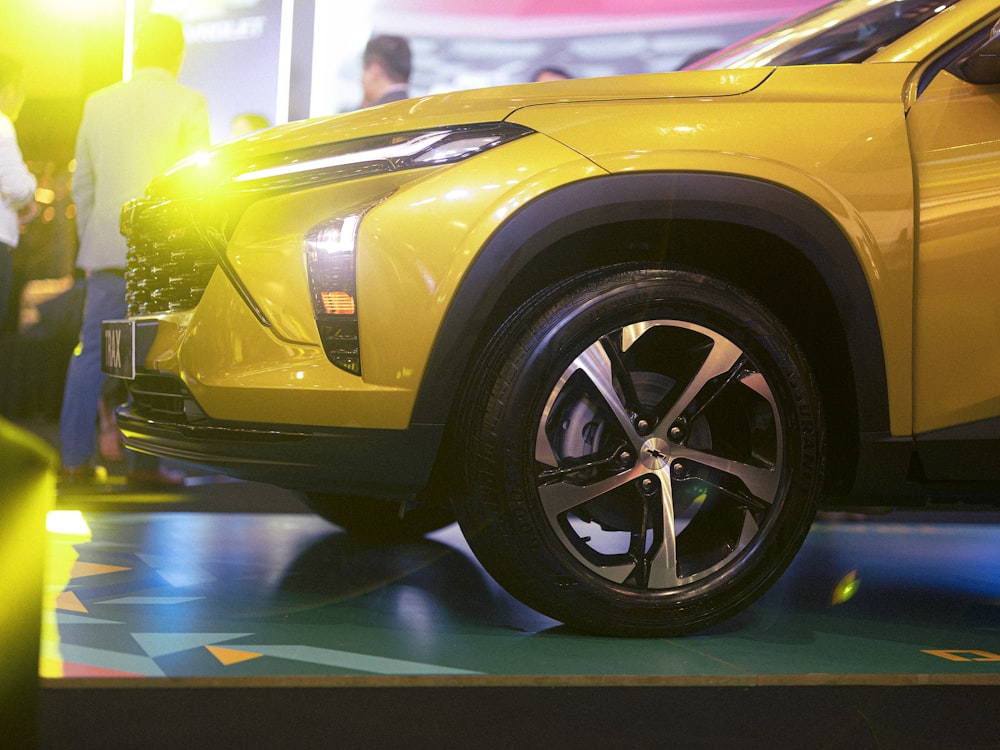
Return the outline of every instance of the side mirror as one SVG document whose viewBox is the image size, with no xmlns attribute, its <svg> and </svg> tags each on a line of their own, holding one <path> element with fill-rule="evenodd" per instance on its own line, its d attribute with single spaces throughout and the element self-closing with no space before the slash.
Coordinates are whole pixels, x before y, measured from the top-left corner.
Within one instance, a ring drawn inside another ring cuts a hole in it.
<svg viewBox="0 0 1000 750">
<path fill-rule="evenodd" d="M 958 65 L 961 78 L 975 85 L 989 85 L 1000 84 L 1000 33 L 1000 24 L 994 27 L 991 38 Z"/>
</svg>

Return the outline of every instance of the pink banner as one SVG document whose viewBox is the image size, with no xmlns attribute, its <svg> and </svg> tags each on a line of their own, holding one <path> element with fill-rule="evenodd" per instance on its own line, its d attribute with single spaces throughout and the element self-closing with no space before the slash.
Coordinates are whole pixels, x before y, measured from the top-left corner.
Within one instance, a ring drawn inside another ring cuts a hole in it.
<svg viewBox="0 0 1000 750">
<path fill-rule="evenodd" d="M 379 0 L 376 7 L 379 13 L 401 12 L 442 15 L 543 18 L 563 16 L 641 17 L 656 16 L 715 15 L 721 18 L 730 15 L 748 15 L 791 16 L 822 4 L 819 0 L 771 0 L 765 3 L 758 0 L 547 0 L 505 0 L 501 3 L 481 0 Z"/>
</svg>

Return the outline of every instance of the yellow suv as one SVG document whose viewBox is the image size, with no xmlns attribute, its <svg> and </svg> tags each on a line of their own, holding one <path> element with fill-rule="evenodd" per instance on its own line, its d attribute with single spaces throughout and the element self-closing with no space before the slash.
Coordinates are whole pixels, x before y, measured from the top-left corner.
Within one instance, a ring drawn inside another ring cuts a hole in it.
<svg viewBox="0 0 1000 750">
<path fill-rule="evenodd" d="M 815 11 L 681 72 L 497 88 L 425 97 L 336 117 L 293 123 L 228 143 L 179 165 L 123 210 L 122 228 L 129 241 L 129 320 L 106 323 L 106 372 L 128 379 L 132 400 L 117 416 L 128 447 L 303 491 L 318 512 L 351 532 L 387 538 L 430 531 L 457 518 L 476 556 L 501 584 L 529 605 L 578 629 L 607 634 L 675 636 L 715 624 L 755 600 L 790 563 L 819 507 L 913 506 L 943 501 L 1000 503 L 1000 40 L 992 34 L 1000 9 L 990 0 L 844 0 Z"/>
</svg>

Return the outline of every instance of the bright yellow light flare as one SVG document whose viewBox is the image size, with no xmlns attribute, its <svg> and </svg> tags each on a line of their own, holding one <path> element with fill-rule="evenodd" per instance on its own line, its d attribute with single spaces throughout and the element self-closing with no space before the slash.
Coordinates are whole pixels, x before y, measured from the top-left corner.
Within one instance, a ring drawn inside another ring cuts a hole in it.
<svg viewBox="0 0 1000 750">
<path fill-rule="evenodd" d="M 852 598 L 857 592 L 860 587 L 860 582 L 857 576 L 857 570 L 850 570 L 838 583 L 834 589 L 831 601 L 833 605 L 843 604 Z"/>
<path fill-rule="evenodd" d="M 36 189 L 34 198 L 36 202 L 47 205 L 53 204 L 56 196 L 55 191 L 49 188 L 40 187 Z"/>
<path fill-rule="evenodd" d="M 79 510 L 53 510 L 48 513 L 46 519 L 46 531 L 53 534 L 90 537 L 91 530 Z"/>
</svg>

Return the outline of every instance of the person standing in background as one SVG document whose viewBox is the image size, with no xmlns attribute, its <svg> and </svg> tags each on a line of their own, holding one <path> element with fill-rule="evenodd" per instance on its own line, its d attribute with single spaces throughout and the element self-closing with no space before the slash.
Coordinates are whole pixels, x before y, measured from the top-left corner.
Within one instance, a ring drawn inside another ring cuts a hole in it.
<svg viewBox="0 0 1000 750">
<path fill-rule="evenodd" d="M 182 24 L 172 17 L 152 14 L 141 24 L 136 35 L 133 78 L 93 93 L 87 100 L 77 138 L 73 194 L 77 209 L 77 231 L 81 242 L 76 264 L 86 275 L 85 300 L 80 342 L 69 364 L 60 419 L 60 437 L 63 481 L 92 481 L 96 473 L 92 462 L 96 441 L 96 425 L 104 377 L 101 368 L 101 321 L 127 316 L 125 273 L 127 245 L 118 228 L 123 203 L 142 196 L 148 183 L 179 160 L 209 146 L 209 121 L 206 97 L 176 82 L 185 48 Z M 129 454 L 129 480 L 136 483 L 156 483 L 170 480 L 149 457 Z"/>
<path fill-rule="evenodd" d="M 573 77 L 563 68 L 552 66 L 545 66 L 535 71 L 532 76 L 531 82 L 546 82 L 564 80 L 568 80 Z"/>
<path fill-rule="evenodd" d="M 0 331 L 4 331 L 10 299 L 13 271 L 12 252 L 19 242 L 20 224 L 31 219 L 37 211 L 33 198 L 37 185 L 36 179 L 25 164 L 18 143 L 14 124 L 20 113 L 25 97 L 23 82 L 23 67 L 20 61 L 7 55 L 0 55 Z"/>
<path fill-rule="evenodd" d="M 362 108 L 402 100 L 409 97 L 408 86 L 411 70 L 411 50 L 407 40 L 398 36 L 380 35 L 371 38 L 367 43 L 362 59 L 362 70 L 361 81 L 363 92 Z"/>
</svg>

